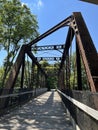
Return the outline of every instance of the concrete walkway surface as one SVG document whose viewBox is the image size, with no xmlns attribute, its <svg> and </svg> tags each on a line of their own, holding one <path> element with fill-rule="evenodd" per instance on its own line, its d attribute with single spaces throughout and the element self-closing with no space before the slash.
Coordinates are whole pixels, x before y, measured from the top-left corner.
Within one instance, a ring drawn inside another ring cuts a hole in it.
<svg viewBox="0 0 98 130">
<path fill-rule="evenodd" d="M 0 118 L 0 130 L 73 130 L 70 120 L 69 115 L 67 115 L 64 109 L 60 98 L 57 92 L 55 91 L 49 91 L 51 92 L 47 92 L 40 96 L 34 99 L 33 99 L 26 104 L 21 107 L 19 107 L 16 111 L 16 109 L 8 114 L 7 114 Z"/>
</svg>

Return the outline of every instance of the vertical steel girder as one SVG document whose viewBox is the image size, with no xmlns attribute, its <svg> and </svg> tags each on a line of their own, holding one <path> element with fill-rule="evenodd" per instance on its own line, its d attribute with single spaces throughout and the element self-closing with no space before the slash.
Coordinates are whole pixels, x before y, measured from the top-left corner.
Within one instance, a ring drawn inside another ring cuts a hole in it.
<svg viewBox="0 0 98 130">
<path fill-rule="evenodd" d="M 68 34 L 66 39 L 65 46 L 62 57 L 60 67 L 60 71 L 63 67 L 64 63 L 66 59 L 66 55 L 68 54 L 68 51 L 70 47 L 74 36 L 74 32 L 72 28 L 69 27 Z"/>
<path fill-rule="evenodd" d="M 74 32 L 73 29 L 69 27 L 68 34 L 67 34 L 66 42 L 65 42 L 65 47 L 63 52 L 62 59 L 61 59 L 61 64 L 60 64 L 59 74 L 61 75 L 61 74 L 64 74 L 65 73 L 65 70 L 64 70 L 64 64 L 65 64 L 65 61 L 68 54 L 69 48 L 70 48 L 74 36 Z M 62 81 L 63 82 L 62 85 L 65 86 L 64 84 L 64 80 Z M 68 80 L 66 79 L 66 82 L 68 83 L 67 81 L 69 81 L 69 79 Z M 62 69 L 64 71 L 64 73 L 62 73 Z M 59 82 L 61 82 L 61 80 L 59 79 Z M 69 78 L 69 77 L 66 77 L 66 78 Z M 68 87 L 67 85 L 66 87 Z M 59 76 L 60 79 L 60 76 Z M 67 73 L 67 72 L 66 73 Z M 62 77 L 62 76 L 61 77 Z M 68 85 L 68 84 L 67 84 Z M 62 86 L 61 86 L 62 87 Z M 64 89 L 64 88 L 63 88 Z"/>
<path fill-rule="evenodd" d="M 36 78 L 36 88 L 40 87 L 39 86 L 39 69 L 37 65 L 37 69 Z"/>
<path fill-rule="evenodd" d="M 79 49 L 77 43 L 76 44 L 76 55 L 77 69 L 77 80 L 78 90 L 82 90 L 82 82 L 81 69 L 81 60 L 79 52 Z"/>
<path fill-rule="evenodd" d="M 26 47 L 27 46 L 23 45 L 20 51 L 15 63 L 9 75 L 9 77 L 5 85 L 4 89 L 9 90 L 14 86 L 16 78 L 17 78 L 19 71 L 24 59 L 24 56 L 26 51 Z M 2 93 L 2 95 L 9 94 L 7 93 L 9 92 L 4 90 Z"/>
<path fill-rule="evenodd" d="M 32 66 L 31 73 L 31 77 L 30 86 L 33 88 L 35 76 L 34 75 L 34 71 L 35 65 L 33 61 L 32 62 Z"/>
<path fill-rule="evenodd" d="M 81 14 L 82 13 L 73 13 L 74 18 L 73 21 L 73 27 L 75 31 L 76 35 L 76 38 L 80 54 L 82 58 L 85 68 L 88 79 L 90 86 L 92 92 L 94 92 L 98 91 L 98 85 L 97 87 L 98 83 L 97 85 L 95 81 L 94 83 L 94 77 L 96 81 L 97 80 L 98 80 L 98 58 L 97 51 L 94 45 L 89 33 L 85 23 Z M 97 76 L 97 79 L 96 78 Z"/>
<path fill-rule="evenodd" d="M 65 85 L 64 81 L 65 77 L 65 72 L 64 68 L 65 70 L 64 66 L 60 72 L 59 70 L 58 77 L 58 87 L 59 87 L 61 91 L 65 90 Z"/>
<path fill-rule="evenodd" d="M 21 84 L 20 88 L 23 88 L 24 77 L 24 73 L 25 63 L 25 53 L 23 59 L 22 67 L 21 80 Z"/>
<path fill-rule="evenodd" d="M 66 69 L 65 73 L 66 71 L 66 88 L 69 89 L 70 89 L 70 63 L 69 59 L 70 61 L 69 56 L 69 50 L 66 56 L 66 64 L 65 62 L 66 65 L 65 67 Z"/>
<path fill-rule="evenodd" d="M 27 46 L 23 45 L 20 51 L 15 63 L 9 75 L 9 77 L 2 92 L 2 96 L 3 95 L 9 94 L 12 90 L 16 81 L 17 76 L 18 76 L 19 71 L 23 61 L 26 49 L 26 47 Z M 3 98 L 4 99 L 0 100 L 0 107 L 3 108 L 7 102 L 7 99 Z"/>
</svg>

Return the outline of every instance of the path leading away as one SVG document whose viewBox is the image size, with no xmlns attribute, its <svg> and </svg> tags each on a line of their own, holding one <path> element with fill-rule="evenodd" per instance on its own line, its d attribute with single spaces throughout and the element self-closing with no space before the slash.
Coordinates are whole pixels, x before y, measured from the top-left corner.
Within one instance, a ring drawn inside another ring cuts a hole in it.
<svg viewBox="0 0 98 130">
<path fill-rule="evenodd" d="M 32 100 L 26 104 L 21 107 L 20 107 L 16 110 L 12 111 L 11 113 L 4 116 L 0 118 L 0 130 L 73 130 L 72 127 L 69 116 L 65 113 L 65 111 L 61 102 L 61 100 L 57 92 L 55 91 L 50 91 L 52 92 L 47 92 L 44 94 Z"/>
</svg>

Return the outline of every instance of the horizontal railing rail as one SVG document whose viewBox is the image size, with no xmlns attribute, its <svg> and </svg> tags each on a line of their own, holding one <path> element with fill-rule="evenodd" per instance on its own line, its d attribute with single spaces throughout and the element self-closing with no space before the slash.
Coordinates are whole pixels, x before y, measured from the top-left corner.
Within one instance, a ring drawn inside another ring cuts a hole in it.
<svg viewBox="0 0 98 130">
<path fill-rule="evenodd" d="M 3 108 L 1 103 L 0 110 L 0 115 L 2 115 L 8 112 L 9 111 L 11 111 L 11 108 L 17 107 L 22 105 L 23 104 L 36 97 L 46 92 L 47 90 L 47 88 L 35 88 L 32 90 L 26 90 L 28 91 L 24 90 L 20 90 L 23 91 L 23 92 L 14 93 L 0 96 L 0 100 L 6 99 L 7 103 L 7 105 L 5 102 L 5 107 L 4 105 Z"/>
<path fill-rule="evenodd" d="M 98 120 L 98 111 L 84 104 L 69 96 L 59 90 L 56 90 L 67 99 L 77 107 L 90 116 L 95 119 Z"/>
<path fill-rule="evenodd" d="M 4 95 L 0 96 L 0 100 L 2 98 L 13 97 L 22 95 L 27 94 L 34 93 L 36 91 L 34 90 L 31 91 L 21 92 L 13 94 Z M 43 90 L 47 91 L 47 88 L 39 88 L 41 89 L 36 89 L 37 92 L 43 91 Z"/>
</svg>

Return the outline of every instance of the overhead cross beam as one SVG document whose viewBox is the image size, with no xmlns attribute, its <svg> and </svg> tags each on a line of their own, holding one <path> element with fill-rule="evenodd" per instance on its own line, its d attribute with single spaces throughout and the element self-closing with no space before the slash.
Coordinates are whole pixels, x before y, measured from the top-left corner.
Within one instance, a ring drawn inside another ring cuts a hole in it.
<svg viewBox="0 0 98 130">
<path fill-rule="evenodd" d="M 32 47 L 32 51 L 38 51 L 51 50 L 57 50 L 64 49 L 65 45 L 63 44 L 59 44 L 61 45 L 50 45 L 40 46 L 36 46 Z"/>
<path fill-rule="evenodd" d="M 39 61 L 45 60 L 50 61 L 61 61 L 61 57 L 36 57 L 36 60 Z"/>
</svg>

